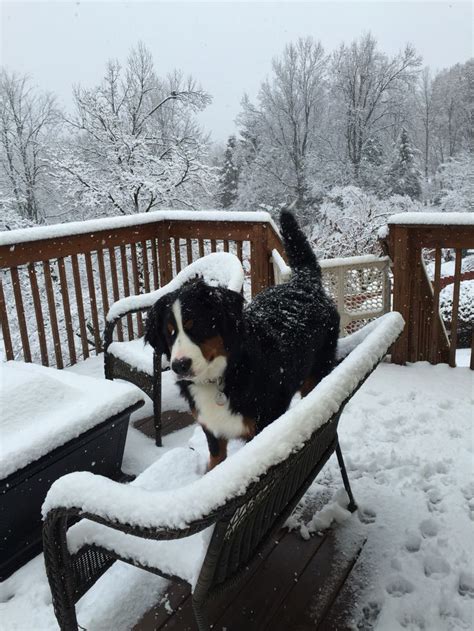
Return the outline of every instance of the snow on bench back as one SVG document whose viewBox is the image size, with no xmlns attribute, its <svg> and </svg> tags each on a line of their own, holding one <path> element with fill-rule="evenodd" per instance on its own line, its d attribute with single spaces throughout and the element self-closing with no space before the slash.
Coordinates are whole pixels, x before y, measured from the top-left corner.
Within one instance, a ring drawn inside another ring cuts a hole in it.
<svg viewBox="0 0 474 631">
<path fill-rule="evenodd" d="M 163 287 L 147 294 L 141 294 L 124 298 L 114 303 L 107 314 L 107 320 L 112 321 L 116 318 L 134 309 L 152 307 L 159 298 L 178 289 L 187 281 L 197 276 L 202 277 L 210 286 L 221 286 L 240 293 L 244 280 L 244 273 L 242 265 L 238 257 L 231 253 L 221 252 L 215 252 L 196 260 L 181 271 L 168 283 Z"/>
<path fill-rule="evenodd" d="M 0 423 L 0 479 L 4 479 L 12 473 L 24 467 L 95 426 L 143 399 L 144 395 L 136 388 L 128 384 L 100 380 L 29 363 L 11 361 L 0 364 L 0 410 L 2 411 Z"/>
<path fill-rule="evenodd" d="M 268 213 L 259 211 L 249 212 L 214 210 L 199 211 L 179 210 L 162 210 L 153 212 L 136 214 L 120 217 L 113 217 L 88 220 L 80 222 L 73 222 L 13 230 L 0 232 L 0 246 L 13 245 L 18 243 L 36 241 L 46 239 L 67 237 L 74 235 L 86 234 L 104 230 L 109 230 L 140 225 L 162 221 L 176 220 L 189 222 L 196 221 L 260 222 L 270 223 L 278 234 L 278 228 Z"/>
<path fill-rule="evenodd" d="M 330 419 L 363 378 L 373 369 L 402 331 L 405 322 L 400 314 L 393 312 L 380 317 L 364 334 L 358 332 L 359 343 L 339 365 L 306 397 L 266 428 L 241 450 L 195 482 L 169 492 L 152 492 L 115 483 L 103 477 L 84 472 L 69 474 L 53 484 L 43 505 L 43 516 L 56 507 L 80 507 L 81 511 L 140 527 L 184 529 L 192 522 L 220 509 L 230 499 L 245 493 L 251 483 L 262 477 L 269 468 L 283 461 L 293 452 L 301 448 L 316 430 Z"/>
</svg>

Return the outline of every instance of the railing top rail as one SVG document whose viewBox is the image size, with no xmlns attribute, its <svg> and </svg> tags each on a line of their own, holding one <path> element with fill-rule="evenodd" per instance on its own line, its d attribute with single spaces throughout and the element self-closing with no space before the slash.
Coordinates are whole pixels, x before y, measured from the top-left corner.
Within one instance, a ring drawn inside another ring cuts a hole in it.
<svg viewBox="0 0 474 631">
<path fill-rule="evenodd" d="M 389 217 L 387 221 L 387 225 L 405 225 L 410 227 L 415 226 L 428 226 L 432 227 L 453 226 L 474 226 L 474 213 L 470 212 L 454 212 L 450 213 L 438 212 L 408 212 L 395 214 Z"/>
<path fill-rule="evenodd" d="M 343 267 L 371 266 L 383 265 L 390 260 L 388 256 L 364 255 L 348 257 L 339 258 L 323 259 L 320 260 L 320 265 L 322 269 L 327 269 Z"/>
<path fill-rule="evenodd" d="M 252 211 L 248 212 L 236 211 L 208 210 L 204 211 L 176 210 L 161 210 L 148 213 L 133 214 L 121 217 L 112 217 L 44 226 L 40 226 L 0 232 L 0 246 L 13 246 L 23 243 L 70 237 L 76 235 L 86 235 L 91 233 L 124 228 L 132 228 L 137 226 L 168 221 L 197 222 L 236 222 L 267 223 L 271 225 L 278 234 L 278 230 L 269 213 L 260 211 Z"/>
</svg>

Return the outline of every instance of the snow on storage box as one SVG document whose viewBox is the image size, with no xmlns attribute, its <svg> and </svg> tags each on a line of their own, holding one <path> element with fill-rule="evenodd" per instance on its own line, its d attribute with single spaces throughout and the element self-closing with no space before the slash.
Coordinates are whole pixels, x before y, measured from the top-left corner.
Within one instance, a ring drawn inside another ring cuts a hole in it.
<svg viewBox="0 0 474 631">
<path fill-rule="evenodd" d="M 143 399 L 141 392 L 133 386 L 95 379 L 33 364 L 11 361 L 0 365 L 0 432 L 2 438 L 0 442 L 0 480 L 24 467 L 81 434 Z"/>
<path fill-rule="evenodd" d="M 129 385 L 113 383 L 21 362 L 9 362 L 0 366 L 0 494 L 2 498 L 0 509 L 0 580 L 4 579 L 41 550 L 41 505 L 51 484 L 61 476 L 76 471 L 93 471 L 114 479 L 123 479 L 121 467 L 130 413 L 142 404 L 140 391 Z"/>
</svg>

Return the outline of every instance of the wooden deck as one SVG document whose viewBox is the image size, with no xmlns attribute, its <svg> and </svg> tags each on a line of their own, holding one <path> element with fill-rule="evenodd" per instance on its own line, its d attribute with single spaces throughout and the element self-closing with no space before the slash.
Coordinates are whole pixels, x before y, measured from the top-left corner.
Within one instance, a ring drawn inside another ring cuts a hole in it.
<svg viewBox="0 0 474 631">
<path fill-rule="evenodd" d="M 337 545 L 337 528 L 304 540 L 299 533 L 282 530 L 260 555 L 260 560 L 237 585 L 207 604 L 207 612 L 213 629 L 229 631 L 340 631 L 354 627 L 353 612 L 357 589 L 354 569 L 361 565 L 360 554 L 365 543 L 364 531 L 356 523 L 354 527 L 354 535 L 343 550 Z M 193 631 L 197 628 L 194 621 L 189 587 L 170 583 L 170 588 L 162 602 L 146 613 L 133 629 L 136 631 Z M 187 414 L 171 411 L 164 413 L 165 434 L 187 426 L 193 418 Z M 153 436 L 152 418 L 137 422 L 136 427 L 148 435 Z M 314 511 L 314 505 L 308 509 Z"/>
</svg>

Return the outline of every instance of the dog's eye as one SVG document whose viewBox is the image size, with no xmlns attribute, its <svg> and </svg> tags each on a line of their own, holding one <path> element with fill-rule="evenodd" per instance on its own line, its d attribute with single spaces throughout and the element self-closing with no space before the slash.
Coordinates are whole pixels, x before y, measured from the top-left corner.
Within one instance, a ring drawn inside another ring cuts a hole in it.
<svg viewBox="0 0 474 631">
<path fill-rule="evenodd" d="M 175 331 L 175 329 L 172 323 L 170 321 L 167 326 L 167 329 L 170 335 L 174 335 Z"/>
<path fill-rule="evenodd" d="M 193 320 L 189 319 L 191 320 L 187 320 L 184 324 L 184 329 L 186 330 L 190 330 L 193 326 Z"/>
</svg>

